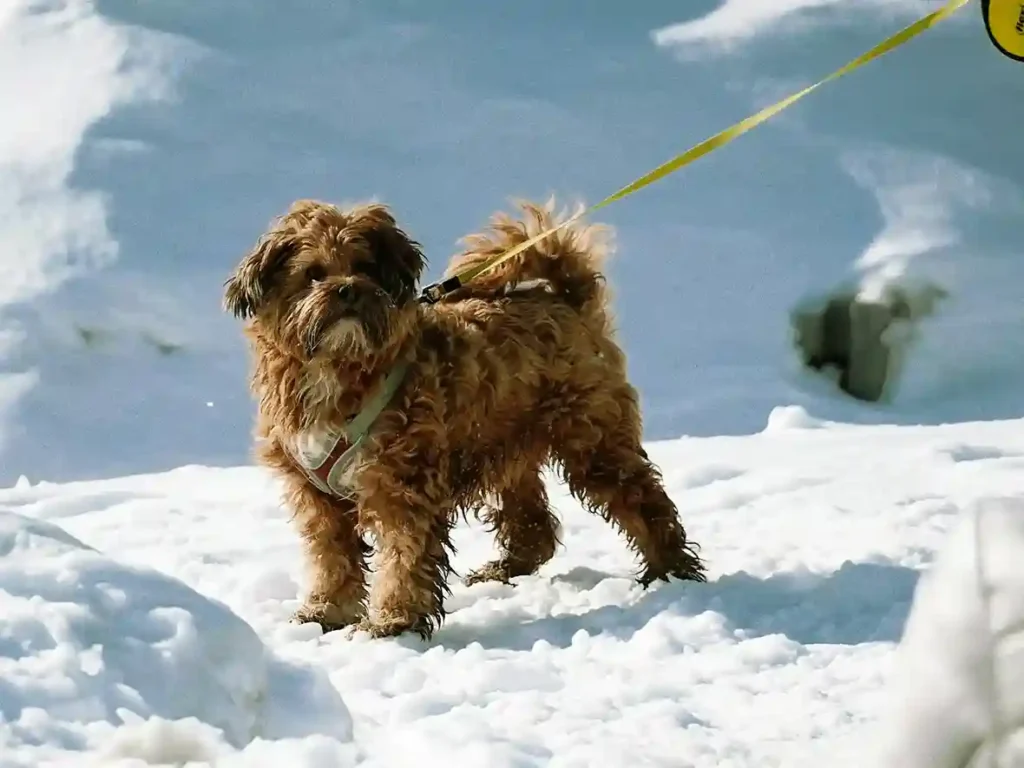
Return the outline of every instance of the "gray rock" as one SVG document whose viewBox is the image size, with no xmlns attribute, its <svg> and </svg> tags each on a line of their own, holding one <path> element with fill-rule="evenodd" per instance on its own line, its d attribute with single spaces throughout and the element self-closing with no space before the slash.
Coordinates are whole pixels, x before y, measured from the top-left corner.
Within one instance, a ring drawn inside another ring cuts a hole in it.
<svg viewBox="0 0 1024 768">
<path fill-rule="evenodd" d="M 947 296 L 944 290 L 933 284 L 913 290 L 892 286 L 879 298 L 866 300 L 858 296 L 855 290 L 844 288 L 819 300 L 797 307 L 790 316 L 794 343 L 805 366 L 819 373 L 832 372 L 840 389 L 854 398 L 869 402 L 888 401 L 894 392 L 907 353 L 917 333 L 919 322 L 933 314 L 939 301 Z"/>
</svg>

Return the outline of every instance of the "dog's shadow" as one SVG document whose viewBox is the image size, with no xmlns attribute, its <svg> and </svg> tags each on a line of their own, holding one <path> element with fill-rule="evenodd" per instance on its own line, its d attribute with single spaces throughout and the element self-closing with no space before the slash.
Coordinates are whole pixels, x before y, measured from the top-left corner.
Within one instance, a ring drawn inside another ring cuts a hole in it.
<svg viewBox="0 0 1024 768">
<path fill-rule="evenodd" d="M 565 649 L 579 631 L 627 640 L 664 611 L 679 616 L 696 616 L 708 610 L 721 614 L 732 629 L 741 630 L 747 638 L 779 633 L 800 644 L 831 644 L 854 645 L 871 642 L 897 642 L 902 634 L 919 575 L 915 569 L 895 565 L 847 562 L 832 574 L 784 573 L 761 579 L 742 572 L 726 575 L 706 584 L 673 583 L 651 588 L 632 604 L 606 606 L 580 614 L 566 614 L 523 621 L 499 620 L 483 625 L 448 624 L 438 631 L 430 645 L 459 649 L 475 643 L 487 649 L 530 650 L 538 640 Z M 583 590 L 592 589 L 611 575 L 579 567 L 556 579 L 573 584 Z"/>
</svg>

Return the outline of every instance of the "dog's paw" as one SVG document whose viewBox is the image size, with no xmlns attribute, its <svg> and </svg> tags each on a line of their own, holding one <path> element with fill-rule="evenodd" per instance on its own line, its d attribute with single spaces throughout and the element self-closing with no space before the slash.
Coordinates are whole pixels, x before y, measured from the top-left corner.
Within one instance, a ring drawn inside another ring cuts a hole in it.
<svg viewBox="0 0 1024 768">
<path fill-rule="evenodd" d="M 313 623 L 319 624 L 325 634 L 330 632 L 339 630 L 357 623 L 361 617 L 344 611 L 337 606 L 326 603 L 308 603 L 296 611 L 291 617 L 291 621 L 298 624 Z"/>
<path fill-rule="evenodd" d="M 389 617 L 363 618 L 355 627 L 355 631 L 367 633 L 371 638 L 378 639 L 396 637 L 408 633 L 416 634 L 423 640 L 430 640 L 434 630 L 433 622 L 426 618 L 417 618 L 397 616 L 387 616 Z"/>
<path fill-rule="evenodd" d="M 497 560 L 491 561 L 479 568 L 468 573 L 464 580 L 466 586 L 487 582 L 497 582 L 511 586 L 511 578 L 533 574 L 536 568 L 520 561 L 507 558 Z"/>
<path fill-rule="evenodd" d="M 483 566 L 468 573 L 463 581 L 465 586 L 471 586 L 475 584 L 489 582 L 499 582 L 507 585 L 511 584 L 511 574 L 507 564 L 499 560 L 495 560 L 487 563 Z"/>
<path fill-rule="evenodd" d="M 696 554 L 688 548 L 684 548 L 669 564 L 656 567 L 650 564 L 639 574 L 636 580 L 645 589 L 656 581 L 669 581 L 673 579 L 702 583 L 707 582 L 706 569 L 704 564 Z"/>
</svg>

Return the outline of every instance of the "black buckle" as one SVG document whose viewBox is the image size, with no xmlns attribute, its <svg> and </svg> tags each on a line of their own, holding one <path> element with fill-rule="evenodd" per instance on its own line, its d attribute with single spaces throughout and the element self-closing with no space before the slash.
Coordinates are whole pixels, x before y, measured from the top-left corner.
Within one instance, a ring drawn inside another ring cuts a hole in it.
<svg viewBox="0 0 1024 768">
<path fill-rule="evenodd" d="M 456 290 L 462 286 L 460 278 L 456 275 L 439 282 L 431 284 L 423 288 L 419 299 L 420 303 L 433 304 L 441 300 L 444 296 Z"/>
</svg>

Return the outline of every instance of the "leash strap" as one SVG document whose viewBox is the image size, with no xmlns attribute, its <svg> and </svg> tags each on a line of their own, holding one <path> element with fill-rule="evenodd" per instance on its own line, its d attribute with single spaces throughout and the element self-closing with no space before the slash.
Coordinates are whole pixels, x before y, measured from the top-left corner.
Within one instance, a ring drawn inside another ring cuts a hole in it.
<svg viewBox="0 0 1024 768">
<path fill-rule="evenodd" d="M 626 197 L 676 171 L 737 138 L 795 103 L 821 86 L 853 71 L 867 63 L 901 46 L 925 30 L 952 14 L 971 0 L 950 0 L 946 4 L 909 25 L 817 82 L 767 107 L 681 153 L 595 204 L 569 218 L 556 226 L 544 231 L 487 262 L 475 265 L 441 281 L 428 285 L 422 290 L 419 302 L 432 304 L 471 281 L 481 274 L 509 260 L 541 241 L 585 216 Z"/>
</svg>

